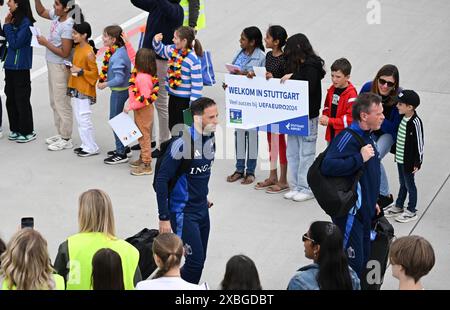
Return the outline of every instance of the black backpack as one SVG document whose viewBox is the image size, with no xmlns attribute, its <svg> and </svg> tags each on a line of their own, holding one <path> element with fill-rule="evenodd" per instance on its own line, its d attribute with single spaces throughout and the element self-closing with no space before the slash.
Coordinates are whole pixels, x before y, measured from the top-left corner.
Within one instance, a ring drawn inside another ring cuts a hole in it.
<svg viewBox="0 0 450 310">
<path fill-rule="evenodd" d="M 139 252 L 139 262 L 138 264 L 143 280 L 147 279 L 154 271 L 157 267 L 153 257 L 152 247 L 154 238 L 158 236 L 159 231 L 155 229 L 149 229 L 145 228 L 139 232 L 135 235 L 126 239 L 126 241 L 134 246 Z"/>
<path fill-rule="evenodd" d="M 358 182 L 363 173 L 363 167 L 353 176 L 345 176 L 341 177 L 331 176 L 324 176 L 321 171 L 321 166 L 324 159 L 329 148 L 329 145 L 326 150 L 320 154 L 319 154 L 308 171 L 307 178 L 308 183 L 320 207 L 330 216 L 334 218 L 345 216 L 355 204 L 358 198 L 358 195 L 356 190 Z M 357 133 L 347 127 L 345 131 L 349 132 L 360 144 L 361 148 L 366 144 L 363 140 Z"/>
<path fill-rule="evenodd" d="M 170 156 L 171 149 L 174 141 L 181 139 L 186 139 L 187 141 L 187 136 L 189 136 L 190 144 L 190 152 L 191 150 L 190 158 L 185 158 L 185 155 L 180 159 L 181 163 L 177 171 L 175 176 L 170 180 L 168 185 L 169 193 L 172 191 L 181 175 L 189 171 L 190 168 L 195 155 L 194 142 L 189 132 L 183 130 L 183 135 L 179 137 L 177 136 L 170 139 L 164 142 L 160 146 L 160 150 L 161 156 L 158 157 L 155 165 L 154 174 L 153 187 L 156 192 L 156 180 L 162 163 L 166 156 Z"/>
</svg>

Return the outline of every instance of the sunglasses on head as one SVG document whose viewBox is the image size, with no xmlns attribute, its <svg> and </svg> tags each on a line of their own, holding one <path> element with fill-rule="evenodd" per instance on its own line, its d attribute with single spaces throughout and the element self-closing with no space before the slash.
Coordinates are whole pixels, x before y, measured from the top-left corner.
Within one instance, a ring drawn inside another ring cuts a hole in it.
<svg viewBox="0 0 450 310">
<path fill-rule="evenodd" d="M 390 81 L 384 80 L 386 79 L 379 78 L 378 81 L 380 85 L 388 85 L 386 86 L 391 87 L 395 86 L 395 83 Z"/>
<path fill-rule="evenodd" d="M 303 233 L 302 240 L 304 242 L 306 242 L 308 240 L 314 243 L 315 243 L 315 240 L 307 236 L 307 233 L 305 233 L 304 235 Z"/>
</svg>

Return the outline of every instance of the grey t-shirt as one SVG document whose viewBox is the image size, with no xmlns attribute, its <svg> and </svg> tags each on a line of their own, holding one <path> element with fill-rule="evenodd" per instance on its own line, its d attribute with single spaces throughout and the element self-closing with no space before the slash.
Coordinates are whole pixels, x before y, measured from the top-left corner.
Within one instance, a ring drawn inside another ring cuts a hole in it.
<svg viewBox="0 0 450 310">
<path fill-rule="evenodd" d="M 59 22 L 59 16 L 55 15 L 54 9 L 49 10 L 49 15 L 52 20 L 49 37 L 47 38 L 50 43 L 57 47 L 62 47 L 62 39 L 68 39 L 72 40 L 72 31 L 74 23 L 73 19 L 69 17 L 63 22 Z M 64 58 L 57 55 L 48 49 L 46 51 L 46 59 L 49 63 L 60 64 L 64 64 Z M 70 57 L 69 55 L 68 61 L 72 58 L 73 50 Z"/>
</svg>

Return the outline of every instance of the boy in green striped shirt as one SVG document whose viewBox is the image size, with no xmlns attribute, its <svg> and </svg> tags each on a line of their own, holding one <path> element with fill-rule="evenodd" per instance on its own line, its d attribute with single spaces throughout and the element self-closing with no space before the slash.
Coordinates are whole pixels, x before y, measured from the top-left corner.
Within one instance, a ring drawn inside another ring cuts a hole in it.
<svg viewBox="0 0 450 310">
<path fill-rule="evenodd" d="M 423 147 L 424 143 L 423 126 L 422 122 L 416 112 L 416 110 L 420 103 L 420 99 L 417 93 L 412 90 L 404 90 L 398 94 L 397 105 L 399 112 L 403 116 L 397 132 L 395 159 L 398 167 L 400 186 L 398 197 L 394 206 L 384 212 L 386 217 L 395 217 L 396 222 L 406 223 L 417 219 L 416 204 L 417 206 L 417 190 L 414 178 L 415 174 L 421 167 L 423 160 Z M 407 195 L 409 195 L 408 207 L 404 211 L 404 205 Z"/>
</svg>

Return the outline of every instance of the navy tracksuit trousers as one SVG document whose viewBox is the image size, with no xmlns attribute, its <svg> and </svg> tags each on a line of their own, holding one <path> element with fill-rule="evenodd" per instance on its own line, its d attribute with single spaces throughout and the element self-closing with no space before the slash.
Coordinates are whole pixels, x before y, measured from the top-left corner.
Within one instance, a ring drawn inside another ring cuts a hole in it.
<svg viewBox="0 0 450 310">
<path fill-rule="evenodd" d="M 181 277 L 186 281 L 195 284 L 199 283 L 206 258 L 207 249 L 210 227 L 210 222 L 208 210 L 204 213 L 171 213 L 171 225 L 174 232 L 183 240 L 185 252 L 185 263 L 181 270 Z"/>
</svg>

